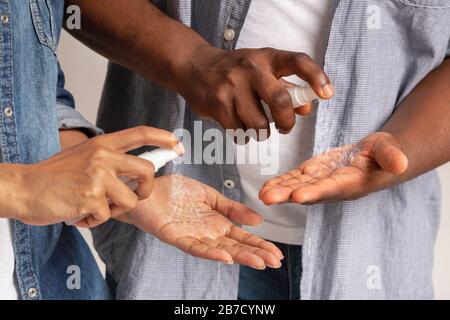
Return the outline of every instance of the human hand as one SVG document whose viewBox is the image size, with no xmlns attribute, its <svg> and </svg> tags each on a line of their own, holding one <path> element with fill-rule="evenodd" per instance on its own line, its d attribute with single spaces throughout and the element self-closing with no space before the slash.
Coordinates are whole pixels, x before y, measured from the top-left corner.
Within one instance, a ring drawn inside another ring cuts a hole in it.
<svg viewBox="0 0 450 320">
<path fill-rule="evenodd" d="M 397 182 L 408 166 L 408 160 L 395 138 L 390 134 L 383 132 L 378 132 L 370 135 L 356 144 L 344 146 L 321 154 L 302 163 L 299 168 L 267 181 L 260 192 L 260 198 L 267 206 L 286 202 L 305 204 L 313 204 L 323 202 L 329 202 L 345 200 L 355 200 L 371 193 L 391 186 Z"/>
<path fill-rule="evenodd" d="M 146 199 L 150 194 L 152 189 L 154 169 L 152 163 L 134 156 L 125 154 L 125 152 L 147 145 L 153 145 L 166 148 L 175 148 L 179 142 L 177 138 L 169 132 L 163 130 L 142 126 L 134 128 L 100 136 L 87 140 L 48 159 L 39 163 L 20 167 L 20 188 L 23 199 L 12 206 L 11 210 L 15 210 L 15 218 L 29 224 L 36 225 L 44 225 L 73 220 L 86 216 L 77 226 L 88 227 L 93 227 L 106 221 L 111 217 L 135 208 L 139 199 Z M 120 180 L 121 176 L 137 180 L 138 187 L 135 193 Z"/>
<path fill-rule="evenodd" d="M 282 77 L 295 74 L 309 83 L 315 92 L 323 99 L 328 99 L 333 96 L 334 90 L 328 77 L 320 66 L 315 63 L 307 54 L 283 51 L 270 48 L 256 49 L 239 49 L 228 52 L 208 46 L 202 46 L 195 54 L 196 58 L 191 61 L 181 80 L 177 86 L 177 90 L 181 93 L 195 112 L 200 115 L 216 120 L 226 129 L 259 129 L 269 129 L 269 124 L 262 107 L 260 99 L 268 104 L 276 126 L 283 133 L 288 133 L 295 124 L 295 118 L 294 107 L 284 82 L 278 80 Z M 302 114 L 308 113 L 303 110 Z"/>
<path fill-rule="evenodd" d="M 153 234 L 161 240 L 182 250 L 196 257 L 228 263 L 237 263 L 247 265 L 259 269 L 263 269 L 267 266 L 274 268 L 281 267 L 282 252 L 273 244 L 251 234 L 233 223 L 256 225 L 262 222 L 262 218 L 257 214 L 241 204 L 226 198 L 212 188 L 189 178 L 179 175 L 167 175 L 162 177 L 155 179 L 153 192 L 149 198 L 141 202 L 137 208 L 116 218 L 121 221 L 134 224 L 145 232 Z"/>
</svg>

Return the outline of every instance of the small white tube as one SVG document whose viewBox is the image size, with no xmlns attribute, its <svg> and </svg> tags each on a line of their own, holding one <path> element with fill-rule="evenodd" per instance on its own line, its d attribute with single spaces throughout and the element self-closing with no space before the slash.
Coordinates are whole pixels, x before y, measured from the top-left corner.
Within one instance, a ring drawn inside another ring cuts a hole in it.
<svg viewBox="0 0 450 320">
<path fill-rule="evenodd" d="M 160 148 L 149 152 L 145 152 L 137 157 L 150 161 L 153 164 L 155 169 L 155 173 L 160 169 L 166 165 L 166 164 L 184 154 L 184 147 L 180 141 L 178 147 L 179 153 L 172 149 L 166 149 Z M 119 177 L 119 179 L 127 185 L 131 190 L 135 191 L 138 185 L 136 180 L 130 179 L 126 177 Z M 72 220 L 64 222 L 69 226 L 73 225 L 86 218 L 90 214 L 87 214 Z"/>
<path fill-rule="evenodd" d="M 304 105 L 314 100 L 319 98 L 312 88 L 309 86 L 297 86 L 288 88 L 286 88 L 292 100 L 293 108 L 295 109 Z M 266 116 L 269 122 L 270 123 L 274 122 L 269 106 L 264 102 L 262 102 Z"/>
</svg>

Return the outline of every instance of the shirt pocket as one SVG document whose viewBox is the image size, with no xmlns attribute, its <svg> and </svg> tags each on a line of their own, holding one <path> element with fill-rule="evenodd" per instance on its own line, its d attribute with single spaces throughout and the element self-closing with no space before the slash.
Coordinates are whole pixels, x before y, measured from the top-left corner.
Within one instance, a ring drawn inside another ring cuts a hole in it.
<svg viewBox="0 0 450 320">
<path fill-rule="evenodd" d="M 411 6 L 422 8 L 440 9 L 443 8 L 450 8 L 450 0 L 397 0 L 406 5 Z"/>
<path fill-rule="evenodd" d="M 49 47 L 55 54 L 57 47 L 57 41 L 56 39 L 57 35 L 55 23 L 55 19 L 52 8 L 51 3 L 47 0 L 29 0 L 30 7 L 33 24 L 39 41 L 42 45 Z"/>
</svg>

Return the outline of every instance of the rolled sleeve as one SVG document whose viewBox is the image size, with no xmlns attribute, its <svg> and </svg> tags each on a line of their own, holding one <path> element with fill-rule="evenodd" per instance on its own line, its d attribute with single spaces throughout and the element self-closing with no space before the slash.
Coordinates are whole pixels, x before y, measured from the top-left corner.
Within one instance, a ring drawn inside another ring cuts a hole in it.
<svg viewBox="0 0 450 320">
<path fill-rule="evenodd" d="M 57 114 L 59 125 L 59 130 L 77 129 L 82 131 L 91 137 L 103 134 L 103 131 L 99 128 L 92 124 L 87 120 L 79 113 L 72 107 L 66 105 L 60 104 L 58 101 L 57 106 Z"/>
</svg>

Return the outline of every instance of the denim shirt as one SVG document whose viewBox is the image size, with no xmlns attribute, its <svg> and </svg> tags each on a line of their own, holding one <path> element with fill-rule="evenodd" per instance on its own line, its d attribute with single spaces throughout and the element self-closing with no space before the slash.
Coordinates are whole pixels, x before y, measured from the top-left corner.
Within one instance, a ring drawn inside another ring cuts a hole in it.
<svg viewBox="0 0 450 320">
<path fill-rule="evenodd" d="M 30 164 L 49 158 L 60 150 L 58 130 L 62 128 L 84 128 L 93 134 L 97 132 L 95 128 L 74 111 L 74 103 L 71 95 L 64 88 L 64 77 L 59 67 L 56 52 L 63 17 L 64 1 L 54 0 L 0 0 L 0 56 L 0 148 L 3 162 Z M 15 259 L 15 272 L 21 299 L 97 299 L 109 297 L 109 292 L 93 257 L 88 247 L 79 233 L 75 228 L 60 224 L 43 227 L 30 226 L 15 220 L 13 236 Z"/>
<path fill-rule="evenodd" d="M 433 297 L 432 278 L 433 249 L 439 221 L 440 203 L 439 183 L 435 172 L 430 172 L 405 183 L 377 192 L 358 200 L 309 206 L 304 246 L 301 299 L 408 299 Z M 318 107 L 314 144 L 311 155 L 343 144 L 356 142 L 368 134 L 379 130 L 403 100 L 428 73 L 441 64 L 449 54 L 450 28 L 450 0 L 341 0 L 329 2 L 336 6 L 328 43 L 324 67 L 336 88 L 336 95 L 331 101 L 321 101 Z M 130 226 L 111 221 L 94 231 L 95 243 L 109 270 L 118 282 L 118 298 L 181 299 L 234 299 L 237 295 L 238 268 L 191 257 Z M 185 128 L 194 133 L 194 120 L 200 120 L 177 94 L 161 88 L 137 74 L 111 63 L 109 69 L 99 113 L 99 126 L 108 132 L 140 124 L 157 126 L 170 130 Z M 191 27 L 213 45 L 231 51 L 235 46 L 250 4 L 250 0 L 216 0 L 212 1 L 190 0 L 153 1 L 167 14 Z M 230 198 L 240 200 L 243 194 L 236 168 L 232 165 L 178 165 L 179 171 L 212 186 Z M 203 121 L 203 131 L 217 126 L 209 121 Z M 226 29 L 234 29 L 235 38 L 224 37 Z M 235 186 L 230 188 L 225 180 L 235 180 Z M 165 169 L 165 174 L 173 171 L 170 167 Z"/>
</svg>

